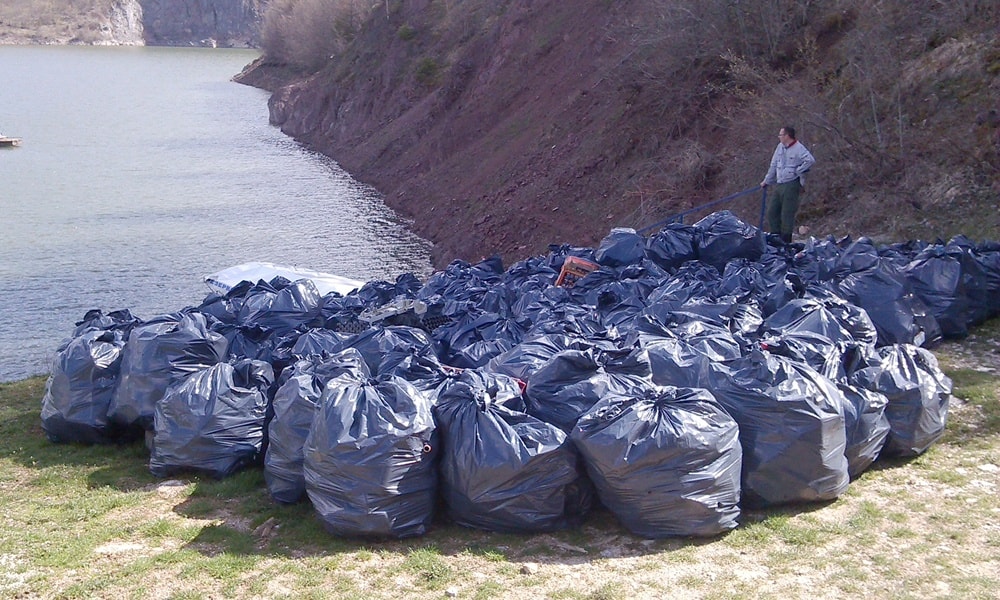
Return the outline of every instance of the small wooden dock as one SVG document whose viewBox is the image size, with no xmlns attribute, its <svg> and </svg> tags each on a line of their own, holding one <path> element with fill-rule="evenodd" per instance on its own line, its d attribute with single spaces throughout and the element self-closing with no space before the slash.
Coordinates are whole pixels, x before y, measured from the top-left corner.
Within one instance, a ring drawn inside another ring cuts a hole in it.
<svg viewBox="0 0 1000 600">
<path fill-rule="evenodd" d="M 14 137 L 9 137 L 0 135 L 0 147 L 13 147 L 21 145 L 21 139 Z"/>
</svg>

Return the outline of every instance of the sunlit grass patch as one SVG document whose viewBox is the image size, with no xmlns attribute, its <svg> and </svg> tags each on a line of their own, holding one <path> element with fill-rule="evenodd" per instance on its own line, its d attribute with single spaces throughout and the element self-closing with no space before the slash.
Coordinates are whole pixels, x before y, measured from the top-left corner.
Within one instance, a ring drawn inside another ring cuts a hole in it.
<svg viewBox="0 0 1000 600">
<path fill-rule="evenodd" d="M 471 596 L 472 600 L 492 600 L 490 599 L 501 597 L 505 589 L 501 583 L 494 581 L 486 581 L 478 585 Z"/>
<path fill-rule="evenodd" d="M 451 567 L 443 560 L 441 555 L 435 547 L 425 547 L 411 550 L 405 556 L 401 568 L 416 575 L 419 581 L 431 589 L 441 589 L 452 580 L 453 573 Z"/>
<path fill-rule="evenodd" d="M 610 582 L 602 585 L 586 596 L 587 600 L 623 600 L 628 597 L 625 587 L 621 584 L 616 582 Z"/>
<path fill-rule="evenodd" d="M 771 543 L 775 536 L 773 530 L 761 522 L 752 522 L 742 526 L 727 535 L 724 539 L 724 543 L 737 549 L 751 549 L 763 547 Z"/>
<path fill-rule="evenodd" d="M 875 503 L 869 500 L 865 500 L 859 504 L 854 514 L 848 521 L 848 525 L 856 529 L 863 530 L 877 526 L 885 517 L 884 511 Z"/>
</svg>

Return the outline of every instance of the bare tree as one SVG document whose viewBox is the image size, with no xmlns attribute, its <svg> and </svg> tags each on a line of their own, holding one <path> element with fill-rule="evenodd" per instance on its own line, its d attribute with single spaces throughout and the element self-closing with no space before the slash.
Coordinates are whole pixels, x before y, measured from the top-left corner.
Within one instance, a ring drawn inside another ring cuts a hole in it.
<svg viewBox="0 0 1000 600">
<path fill-rule="evenodd" d="M 334 56 L 341 52 L 354 38 L 376 5 L 366 0 L 271 0 L 263 16 L 261 40 L 264 53 L 273 60 L 285 62 L 300 68 L 312 71 L 318 70 Z"/>
</svg>

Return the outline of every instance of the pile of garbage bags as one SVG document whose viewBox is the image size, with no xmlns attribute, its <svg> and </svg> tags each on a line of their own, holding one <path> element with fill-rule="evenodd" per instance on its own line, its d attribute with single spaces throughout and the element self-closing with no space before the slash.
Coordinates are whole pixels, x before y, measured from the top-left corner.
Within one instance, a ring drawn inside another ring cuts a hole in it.
<svg viewBox="0 0 1000 600">
<path fill-rule="evenodd" d="M 539 532 L 574 527 L 598 504 L 613 513 L 628 530 L 643 537 L 716 536 L 737 526 L 743 508 L 834 500 L 879 458 L 919 456 L 942 436 L 952 386 L 927 348 L 1000 313 L 1000 244 L 954 240 L 877 246 L 869 239 L 813 239 L 795 246 L 774 241 L 724 210 L 691 225 L 671 224 L 648 238 L 628 229 L 614 229 L 596 249 L 563 245 L 505 268 L 497 257 L 474 264 L 458 260 L 422 282 L 411 274 L 366 284 L 351 293 L 320 295 L 310 279 L 243 282 L 224 294 L 212 293 L 201 304 L 145 321 L 126 312 L 89 311 L 57 351 L 42 403 L 41 424 L 52 442 L 109 443 L 145 439 L 150 451 L 149 468 L 157 478 L 192 471 L 220 478 L 251 465 L 261 466 L 270 497 L 283 504 L 309 500 L 327 531 L 342 536 L 404 537 L 425 534 L 437 512 L 463 526 L 501 532 Z M 592 261 L 594 270 L 568 284 L 555 285 L 568 258 Z"/>
</svg>

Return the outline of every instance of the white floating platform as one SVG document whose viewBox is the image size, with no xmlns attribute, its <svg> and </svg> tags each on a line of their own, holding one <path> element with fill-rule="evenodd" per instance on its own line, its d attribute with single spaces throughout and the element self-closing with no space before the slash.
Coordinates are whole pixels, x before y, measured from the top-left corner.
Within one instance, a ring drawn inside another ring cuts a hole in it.
<svg viewBox="0 0 1000 600">
<path fill-rule="evenodd" d="M 276 276 L 280 276 L 293 282 L 303 279 L 307 279 L 312 281 L 321 295 L 325 295 L 331 292 L 337 292 L 344 295 L 363 286 L 363 282 L 326 273 L 296 267 L 279 265 L 266 262 L 249 262 L 227 268 L 204 277 L 205 284 L 214 291 L 224 294 L 243 281 L 255 283 L 261 280 L 268 282 Z"/>
</svg>

